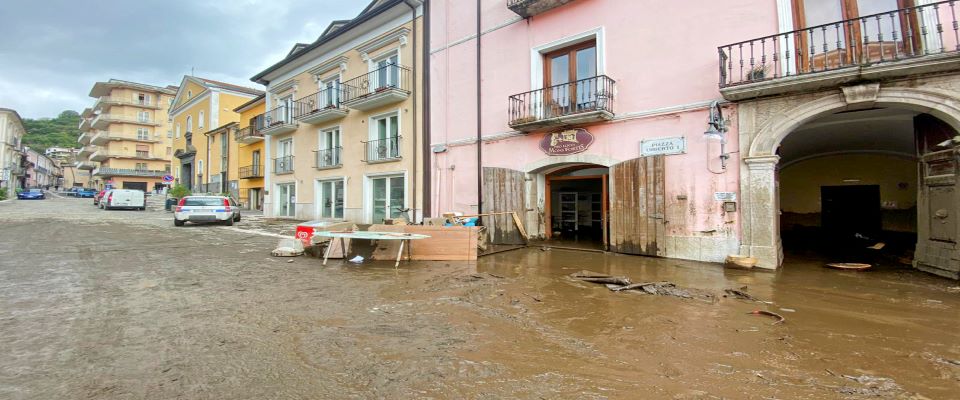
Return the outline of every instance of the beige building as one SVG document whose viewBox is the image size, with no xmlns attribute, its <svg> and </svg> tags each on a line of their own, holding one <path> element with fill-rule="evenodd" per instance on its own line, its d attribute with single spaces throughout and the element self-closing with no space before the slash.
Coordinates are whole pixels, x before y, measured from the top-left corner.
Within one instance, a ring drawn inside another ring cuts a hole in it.
<svg viewBox="0 0 960 400">
<path fill-rule="evenodd" d="M 172 133 L 168 119 L 167 112 L 177 88 L 172 86 L 163 87 L 112 79 L 105 82 L 96 82 L 89 95 L 96 99 L 94 105 L 81 113 L 81 135 L 78 142 L 83 146 L 78 153 L 76 166 L 80 169 L 93 171 L 91 186 L 102 188 L 108 185 L 118 188 L 129 188 L 150 191 L 162 188 L 162 176 L 171 172 L 169 159 L 172 153 Z"/>
<path fill-rule="evenodd" d="M 25 158 L 21 142 L 25 132 L 21 117 L 16 111 L 0 107 L 0 187 L 7 188 L 8 196 L 12 196 L 15 190 L 24 185 L 25 173 Z"/>
<path fill-rule="evenodd" d="M 354 20 L 333 22 L 315 42 L 308 44 L 296 44 L 285 58 L 253 77 L 253 81 L 267 86 L 266 111 L 256 121 L 265 137 L 266 162 L 264 211 L 267 216 L 307 219 L 322 218 L 343 219 L 364 223 L 378 223 L 389 218 L 421 219 L 422 189 L 422 118 L 421 70 L 422 62 L 422 7 L 420 2 L 372 1 Z"/>
</svg>

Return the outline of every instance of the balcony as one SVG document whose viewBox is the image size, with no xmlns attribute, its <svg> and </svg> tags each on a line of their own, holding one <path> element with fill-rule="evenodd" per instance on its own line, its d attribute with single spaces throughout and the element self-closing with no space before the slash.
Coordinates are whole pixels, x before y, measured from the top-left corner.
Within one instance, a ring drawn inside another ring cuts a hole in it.
<svg viewBox="0 0 960 400">
<path fill-rule="evenodd" d="M 509 97 L 508 111 L 510 127 L 517 130 L 527 132 L 563 126 L 580 125 L 612 120 L 614 116 L 613 107 L 615 81 L 602 75 L 573 82 L 535 90 L 515 95 Z"/>
<path fill-rule="evenodd" d="M 78 143 L 83 144 L 81 145 L 86 145 L 90 144 L 92 137 L 95 136 L 96 132 L 87 130 L 89 131 L 84 131 L 78 138 Z"/>
<path fill-rule="evenodd" d="M 85 118 L 81 119 L 78 129 L 82 131 L 86 131 L 92 128 L 92 122 L 95 117 L 93 118 Z"/>
<path fill-rule="evenodd" d="M 101 167 L 93 170 L 93 175 L 105 177 L 116 176 L 147 177 L 151 177 L 160 178 L 169 173 L 169 172 L 162 170 L 133 169 Z"/>
<path fill-rule="evenodd" d="M 237 130 L 235 134 L 235 139 L 238 143 L 249 144 L 259 141 L 263 140 L 263 134 L 260 130 L 256 125 L 251 125 Z M 259 118 L 257 122 L 260 122 Z"/>
<path fill-rule="evenodd" d="M 251 166 L 239 167 L 239 179 L 263 178 L 263 169 L 261 165 L 249 165 Z"/>
<path fill-rule="evenodd" d="M 383 139 L 364 142 L 366 159 L 365 162 L 370 163 L 387 162 L 401 159 L 401 136 L 396 136 Z"/>
<path fill-rule="evenodd" d="M 97 149 L 97 147 L 88 145 L 81 148 L 77 154 L 77 157 L 80 158 L 86 159 L 87 158 L 94 153 Z"/>
<path fill-rule="evenodd" d="M 315 151 L 316 169 L 327 169 L 340 167 L 342 165 L 341 160 L 342 147 L 334 147 L 329 149 L 323 149 Z"/>
<path fill-rule="evenodd" d="M 507 5 L 508 8 L 515 13 L 524 18 L 528 18 L 561 6 L 573 1 L 575 0 L 508 0 Z"/>
<path fill-rule="evenodd" d="M 92 153 L 89 160 L 96 161 L 103 161 L 109 159 L 126 159 L 149 160 L 167 160 L 167 158 L 158 156 L 145 151 L 141 152 L 140 151 L 132 153 L 128 152 L 111 152 L 107 149 L 101 148 Z"/>
<path fill-rule="evenodd" d="M 92 170 L 96 168 L 97 164 L 94 162 L 87 160 L 78 160 L 75 164 L 76 167 L 81 170 Z"/>
<path fill-rule="evenodd" d="M 288 174 L 293 173 L 294 168 L 293 161 L 293 156 L 286 156 L 273 159 L 274 163 L 274 174 Z"/>
<path fill-rule="evenodd" d="M 342 105 L 357 110 L 365 111 L 406 100 L 410 95 L 411 73 L 408 68 L 397 65 L 387 65 L 371 72 L 349 80 L 342 84 L 343 96 Z"/>
<path fill-rule="evenodd" d="M 143 108 L 160 109 L 162 106 L 156 100 L 147 101 L 117 97 L 103 96 L 98 98 L 93 107 L 94 111 L 103 107 L 117 105 L 131 106 Z"/>
<path fill-rule="evenodd" d="M 340 86 L 339 88 L 328 88 L 300 99 L 295 102 L 295 118 L 302 122 L 310 124 L 319 124 L 324 123 L 342 118 L 346 116 L 348 112 L 347 108 L 342 107 L 340 100 L 343 96 L 343 90 Z"/>
<path fill-rule="evenodd" d="M 259 116 L 263 121 L 263 126 L 260 131 L 264 136 L 279 135 L 295 131 L 298 127 L 298 123 L 293 117 L 293 106 L 282 105 Z"/>
<path fill-rule="evenodd" d="M 955 1 L 942 1 L 937 3 L 905 8 L 786 32 L 718 47 L 721 95 L 730 100 L 739 100 L 763 96 L 836 87 L 845 83 L 904 77 L 957 69 L 960 50 L 957 15 L 953 10 Z"/>
<path fill-rule="evenodd" d="M 159 126 L 160 123 L 150 118 L 139 118 L 120 115 L 105 114 L 101 114 L 94 118 L 91 124 L 92 128 L 97 129 L 105 129 L 112 123 L 126 123 L 142 125 Z"/>
</svg>

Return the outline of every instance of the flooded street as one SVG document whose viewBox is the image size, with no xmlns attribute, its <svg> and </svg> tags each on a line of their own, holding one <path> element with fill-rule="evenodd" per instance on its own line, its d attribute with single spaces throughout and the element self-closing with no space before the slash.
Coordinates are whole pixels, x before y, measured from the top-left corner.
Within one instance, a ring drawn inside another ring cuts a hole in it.
<svg viewBox="0 0 960 400">
<path fill-rule="evenodd" d="M 162 212 L 103 212 L 92 207 L 87 200 L 53 199 L 42 202 L 0 202 L 0 353 L 0 399 L 91 399 L 512 398 L 784 399 L 955 398 L 960 389 L 960 290 L 957 283 L 900 267 L 857 273 L 823 269 L 819 260 L 793 260 L 776 273 L 726 269 L 711 264 L 532 247 L 484 257 L 478 262 L 405 262 L 395 271 L 391 262 L 368 262 L 358 266 L 333 261 L 325 268 L 315 258 L 269 258 L 276 237 L 217 226 L 173 227 L 170 215 Z M 634 282 L 665 281 L 715 294 L 716 302 L 622 292 L 567 277 L 580 270 L 627 276 Z M 750 295 L 773 304 L 723 297 L 724 289 L 745 287 Z M 770 316 L 751 314 L 756 310 L 774 311 L 787 319 L 780 325 Z"/>
</svg>

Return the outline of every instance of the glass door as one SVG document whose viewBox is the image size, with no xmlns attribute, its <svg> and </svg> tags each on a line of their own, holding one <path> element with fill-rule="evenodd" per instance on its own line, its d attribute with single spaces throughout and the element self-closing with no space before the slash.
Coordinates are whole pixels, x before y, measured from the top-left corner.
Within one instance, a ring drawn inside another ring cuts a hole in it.
<svg viewBox="0 0 960 400">
<path fill-rule="evenodd" d="M 376 82 L 371 86 L 378 90 L 379 89 L 389 87 L 396 87 L 399 80 L 398 55 L 394 54 L 387 57 L 377 60 L 375 65 L 377 73 L 376 74 Z"/>
<path fill-rule="evenodd" d="M 344 189 L 343 180 L 335 180 L 331 181 L 320 181 L 320 204 L 321 208 L 320 213 L 320 218 L 335 218 L 342 219 L 344 210 Z"/>
<path fill-rule="evenodd" d="M 399 158 L 399 135 L 398 116 L 394 115 L 377 119 L 376 145 L 372 147 L 376 150 L 376 154 L 372 154 L 373 160 L 378 160 L 395 158 Z"/>
<path fill-rule="evenodd" d="M 340 96 L 339 92 L 340 84 L 340 78 L 338 77 L 322 83 L 322 89 L 324 92 L 320 100 L 322 103 L 321 108 L 334 108 L 339 107 Z"/>
<path fill-rule="evenodd" d="M 404 198 L 405 200 L 405 184 L 403 176 L 372 178 L 372 203 L 373 207 L 372 214 L 372 223 L 382 223 L 385 219 L 392 218 L 397 218 L 401 216 L 405 213 Z"/>
<path fill-rule="evenodd" d="M 318 166 L 324 167 L 340 165 L 340 145 L 341 137 L 339 128 L 335 128 L 321 133 L 320 153 L 318 157 Z"/>
<path fill-rule="evenodd" d="M 545 108 L 544 113 L 546 117 L 563 115 L 575 112 L 585 108 L 591 108 L 596 96 L 596 79 L 591 79 L 597 77 L 596 46 L 594 41 L 589 41 L 544 54 L 544 64 Z"/>
<path fill-rule="evenodd" d="M 290 217 L 294 216 L 295 210 L 295 185 L 291 183 L 292 184 L 282 184 L 278 185 L 278 215 L 281 216 Z"/>
<path fill-rule="evenodd" d="M 260 176 L 262 172 L 260 169 L 261 161 L 261 155 L 260 150 L 256 150 L 252 152 L 252 173 L 256 176 Z"/>
</svg>

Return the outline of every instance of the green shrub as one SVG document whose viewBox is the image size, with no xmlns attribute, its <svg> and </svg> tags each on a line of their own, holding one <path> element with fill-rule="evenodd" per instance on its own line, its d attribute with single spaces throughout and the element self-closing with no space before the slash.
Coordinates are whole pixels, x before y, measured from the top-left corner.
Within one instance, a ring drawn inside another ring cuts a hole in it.
<svg viewBox="0 0 960 400">
<path fill-rule="evenodd" d="M 5 200 L 7 199 L 8 195 L 8 189 L 4 187 L 0 188 L 0 201 Z"/>
<path fill-rule="evenodd" d="M 182 185 L 176 185 L 168 192 L 168 196 L 176 198 L 182 198 L 191 195 L 191 191 Z"/>
</svg>

